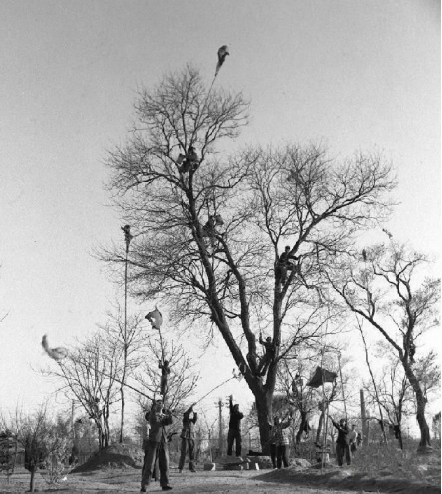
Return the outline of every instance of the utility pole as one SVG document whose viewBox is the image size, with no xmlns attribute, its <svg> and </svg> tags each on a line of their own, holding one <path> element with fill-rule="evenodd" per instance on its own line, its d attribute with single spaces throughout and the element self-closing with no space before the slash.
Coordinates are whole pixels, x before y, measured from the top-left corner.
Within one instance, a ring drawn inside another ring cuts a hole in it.
<svg viewBox="0 0 442 494">
<path fill-rule="evenodd" d="M 133 237 L 130 232 L 130 225 L 125 225 L 122 229 L 124 233 L 125 247 L 125 262 L 124 291 L 124 323 L 123 346 L 123 372 L 120 391 L 121 397 L 121 425 L 119 442 L 123 444 L 124 413 L 125 409 L 125 402 L 124 389 L 127 367 L 128 344 L 127 343 L 127 310 L 128 266 L 128 256 L 130 243 Z"/>
<path fill-rule="evenodd" d="M 223 421 L 222 414 L 223 402 L 222 398 L 219 398 L 217 402 L 215 404 L 217 405 L 218 409 L 219 417 L 218 422 L 219 420 L 219 428 L 218 445 L 219 455 L 222 456 L 223 450 L 223 442 L 224 444 L 223 437 Z"/>
</svg>

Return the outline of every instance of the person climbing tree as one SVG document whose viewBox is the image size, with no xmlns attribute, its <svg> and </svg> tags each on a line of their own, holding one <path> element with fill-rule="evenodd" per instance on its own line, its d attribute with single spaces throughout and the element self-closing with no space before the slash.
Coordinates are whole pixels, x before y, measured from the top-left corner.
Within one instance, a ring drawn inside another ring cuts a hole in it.
<svg viewBox="0 0 442 494">
<path fill-rule="evenodd" d="M 160 393 L 163 397 L 166 395 L 168 388 L 168 378 L 171 372 L 168 359 L 163 361 L 165 362 L 159 361 L 159 367 L 161 370 L 161 376 Z"/>
<path fill-rule="evenodd" d="M 284 252 L 280 255 L 278 263 L 278 267 L 277 267 L 279 275 L 281 279 L 281 284 L 286 282 L 288 270 L 294 269 L 294 264 L 290 259 L 298 260 L 296 256 L 290 254 L 290 250 L 291 250 L 290 246 L 286 246 Z"/>
<path fill-rule="evenodd" d="M 191 472 L 195 472 L 194 455 L 194 443 L 195 445 L 194 436 L 195 438 L 194 426 L 197 420 L 197 413 L 193 411 L 193 406 L 196 404 L 192 404 L 188 409 L 183 415 L 183 426 L 181 434 L 181 454 L 178 467 L 180 473 L 182 473 L 186 457 L 187 449 L 189 454 L 189 469 Z M 190 418 L 191 413 L 194 415 Z"/>
<path fill-rule="evenodd" d="M 274 344 L 271 337 L 267 337 L 265 341 L 262 338 L 262 333 L 260 333 L 259 339 L 259 343 L 265 347 L 265 352 L 260 361 L 257 371 L 257 376 L 265 376 L 266 373 L 270 364 L 274 358 L 276 351 L 277 345 Z"/>
<path fill-rule="evenodd" d="M 241 445 L 242 447 L 241 438 L 241 421 L 244 416 L 239 410 L 239 405 L 237 404 L 233 405 L 233 396 L 230 394 L 229 401 L 230 415 L 228 435 L 227 441 L 228 441 L 227 451 L 227 455 L 232 456 L 233 444 L 235 440 L 235 449 L 236 455 L 238 458 L 241 454 Z"/>
<path fill-rule="evenodd" d="M 182 174 L 187 173 L 191 170 L 195 172 L 199 165 L 198 156 L 193 146 L 190 146 L 188 150 L 187 156 L 180 154 L 177 162 L 179 165 L 182 163 L 181 167 L 179 169 Z"/>
</svg>

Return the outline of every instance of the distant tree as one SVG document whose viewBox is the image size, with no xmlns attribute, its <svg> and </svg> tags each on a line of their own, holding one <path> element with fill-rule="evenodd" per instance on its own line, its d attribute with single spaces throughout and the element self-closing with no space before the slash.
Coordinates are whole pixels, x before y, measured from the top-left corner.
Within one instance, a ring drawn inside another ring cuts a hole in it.
<svg viewBox="0 0 442 494">
<path fill-rule="evenodd" d="M 18 442 L 24 449 L 25 453 L 25 468 L 31 473 L 30 484 L 30 492 L 35 492 L 35 474 L 38 469 L 47 469 L 52 461 L 57 461 L 65 463 L 69 455 L 69 438 L 66 427 L 61 427 L 62 420 L 58 417 L 57 421 L 52 420 L 48 411 L 48 404 L 44 404 L 34 413 L 26 413 L 21 409 L 17 407 L 14 415 L 4 421 L 9 423 L 8 428 L 14 431 Z"/>
<path fill-rule="evenodd" d="M 342 255 L 335 265 L 336 269 L 334 278 L 329 277 L 334 288 L 351 310 L 366 321 L 379 332 L 392 348 L 401 364 L 414 393 L 416 402 L 416 416 L 420 430 L 420 450 L 430 445 L 429 429 L 425 416 L 425 409 L 427 401 L 424 377 L 426 370 L 419 370 L 417 365 L 418 341 L 422 334 L 430 328 L 438 324 L 437 318 L 440 295 L 440 279 L 426 277 L 423 281 L 419 272 L 428 262 L 424 255 L 410 250 L 406 246 L 391 239 L 388 245 L 383 244 L 364 249 L 362 256 L 356 253 Z"/>
<path fill-rule="evenodd" d="M 93 420 L 97 428 L 99 440 L 99 449 L 109 446 L 110 431 L 109 426 L 110 407 L 118 401 L 118 377 L 120 370 L 119 363 L 121 356 L 121 350 L 109 341 L 103 331 L 98 331 L 84 341 L 79 343 L 78 347 L 71 350 L 66 358 L 58 362 L 57 368 L 49 367 L 43 373 L 57 379 L 63 384 L 60 390 L 68 391 L 83 407 L 88 417 Z"/>
<path fill-rule="evenodd" d="M 107 313 L 108 319 L 105 325 L 99 326 L 107 339 L 107 345 L 114 348 L 115 353 L 122 356 L 118 362 L 118 370 L 117 377 L 120 388 L 121 406 L 121 413 L 119 442 L 122 443 L 124 434 L 125 405 L 126 397 L 125 392 L 127 388 L 128 377 L 137 369 L 144 359 L 143 350 L 146 344 L 146 340 L 147 336 L 144 323 L 144 318 L 137 314 L 126 317 L 121 307 L 117 304 L 114 310 Z"/>
<path fill-rule="evenodd" d="M 245 381 L 255 397 L 262 443 L 267 444 L 278 367 L 282 359 L 306 339 L 318 337 L 317 330 L 329 313 L 320 294 L 323 269 L 327 269 L 326 254 L 347 251 L 354 241 L 354 235 L 389 212 L 389 201 L 386 196 L 394 185 L 389 166 L 378 156 L 361 154 L 340 163 L 331 159 L 320 146 L 288 146 L 276 150 L 260 148 L 246 150 L 229 157 L 221 155 L 219 145 L 232 143 L 248 120 L 248 104 L 240 94 L 233 95 L 211 86 L 208 90 L 195 68 L 187 67 L 179 74 L 167 75 L 154 89 L 141 91 L 135 107 L 137 120 L 126 144 L 111 151 L 107 163 L 111 174 L 109 189 L 126 222 L 138 233 L 131 243 L 131 292 L 144 300 L 158 299 L 170 308 L 173 319 L 192 327 L 200 320 L 211 335 L 214 326 L 224 340 L 238 368 L 243 369 Z M 268 331 L 277 349 L 264 376 L 257 372 L 259 348 L 257 328 Z M 112 264 L 125 262 L 125 253 L 118 247 L 103 253 L 103 259 Z M 280 261 L 279 256 L 288 243 L 290 260 Z"/>
<path fill-rule="evenodd" d="M 192 360 L 186 353 L 182 345 L 173 342 L 169 343 L 164 340 L 160 341 L 159 338 L 154 338 L 151 331 L 150 336 L 146 343 L 144 356 L 143 360 L 138 367 L 137 371 L 133 373 L 133 378 L 140 390 L 144 392 L 144 395 L 160 398 L 161 378 L 161 370 L 158 364 L 164 359 L 168 359 L 171 371 L 168 381 L 168 386 L 166 400 L 166 404 L 167 408 L 179 414 L 183 412 L 186 407 L 185 402 L 189 400 L 196 388 L 199 377 L 199 373 L 194 370 L 194 364 Z M 150 405 L 143 395 L 138 395 L 137 400 L 144 410 Z"/>
</svg>

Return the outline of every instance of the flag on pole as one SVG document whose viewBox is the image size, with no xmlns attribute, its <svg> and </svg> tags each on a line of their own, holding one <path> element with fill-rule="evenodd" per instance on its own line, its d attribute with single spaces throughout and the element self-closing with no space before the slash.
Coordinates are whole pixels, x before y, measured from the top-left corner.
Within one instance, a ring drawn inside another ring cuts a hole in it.
<svg viewBox="0 0 442 494">
<path fill-rule="evenodd" d="M 313 376 L 310 380 L 307 385 L 311 387 L 318 388 L 323 384 L 329 382 L 334 382 L 337 377 L 336 373 L 329 371 L 318 366 Z"/>
<path fill-rule="evenodd" d="M 155 329 L 160 330 L 163 320 L 161 312 L 159 311 L 157 307 L 155 307 L 155 310 L 148 313 L 145 317 L 152 325 L 152 328 Z"/>
<path fill-rule="evenodd" d="M 229 55 L 229 47 L 226 45 L 224 45 L 218 49 L 218 62 L 216 67 L 215 78 L 224 62 L 227 55 Z"/>
<path fill-rule="evenodd" d="M 48 355 L 48 356 L 57 361 L 63 360 L 63 359 L 67 357 L 68 353 L 68 351 L 65 347 L 50 348 L 48 342 L 47 335 L 45 334 L 42 339 L 42 346 L 45 351 Z"/>
</svg>

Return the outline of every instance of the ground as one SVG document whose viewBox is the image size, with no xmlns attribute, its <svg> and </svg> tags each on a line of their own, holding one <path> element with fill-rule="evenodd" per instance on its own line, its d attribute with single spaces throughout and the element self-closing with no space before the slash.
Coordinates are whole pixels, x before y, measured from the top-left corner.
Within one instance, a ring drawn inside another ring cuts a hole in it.
<svg viewBox="0 0 442 494">
<path fill-rule="evenodd" d="M 286 494 L 290 493 L 323 494 L 357 492 L 428 494 L 440 493 L 440 448 L 435 448 L 430 455 L 406 457 L 402 454 L 401 458 L 402 466 L 394 465 L 394 455 L 390 454 L 388 464 L 382 463 L 380 453 L 371 453 L 372 462 L 371 467 L 362 472 L 358 463 L 367 464 L 368 452 L 366 457 L 361 453 L 352 466 L 339 468 L 332 462 L 326 469 L 291 467 L 279 470 L 241 471 L 203 471 L 201 464 L 195 474 L 185 470 L 181 475 L 173 462 L 170 471 L 170 483 L 173 487 L 173 492 L 184 494 L 211 493 L 231 493 Z M 139 492 L 141 474 L 140 457 L 136 457 L 135 466 L 129 466 L 127 459 L 116 456 L 118 452 L 114 449 L 99 457 L 95 457 L 77 473 L 69 473 L 65 480 L 57 484 L 49 484 L 44 480 L 45 472 L 37 473 L 36 486 L 39 492 L 87 493 L 96 492 Z M 30 474 L 19 466 L 8 484 L 5 475 L 0 475 L 0 493 L 17 492 L 25 492 L 29 487 Z M 158 482 L 153 482 L 147 492 L 162 492 Z"/>
</svg>

